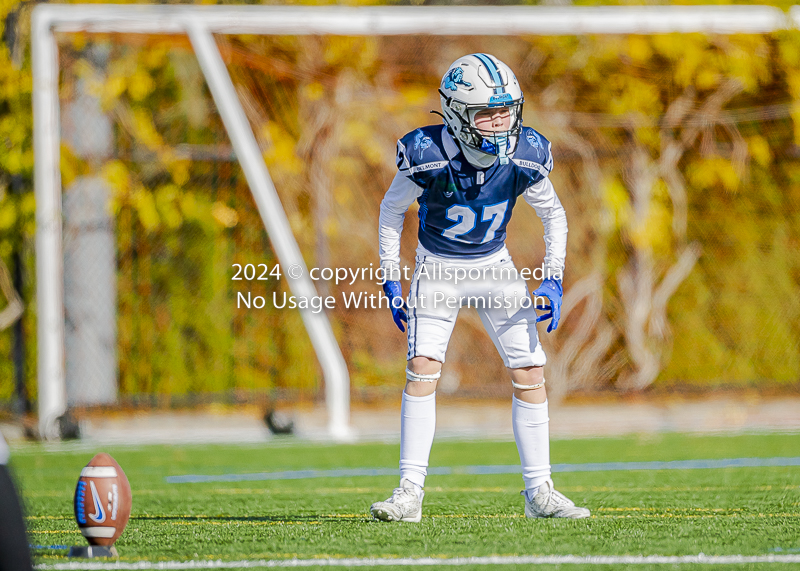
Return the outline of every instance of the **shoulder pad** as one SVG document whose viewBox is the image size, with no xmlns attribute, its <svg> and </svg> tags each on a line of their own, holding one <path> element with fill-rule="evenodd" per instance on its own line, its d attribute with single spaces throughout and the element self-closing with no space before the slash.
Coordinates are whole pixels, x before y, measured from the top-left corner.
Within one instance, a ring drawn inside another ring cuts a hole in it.
<svg viewBox="0 0 800 571">
<path fill-rule="evenodd" d="M 398 168 L 403 174 L 410 176 L 418 172 L 430 171 L 442 168 L 447 165 L 449 161 L 442 147 L 442 125 L 421 127 L 407 134 L 398 141 L 397 148 L 396 163 Z"/>
<path fill-rule="evenodd" d="M 544 177 L 548 176 L 553 167 L 553 161 L 550 141 L 533 129 L 529 127 L 523 127 L 517 148 L 512 159 L 515 164 L 521 168 L 535 171 Z"/>
</svg>

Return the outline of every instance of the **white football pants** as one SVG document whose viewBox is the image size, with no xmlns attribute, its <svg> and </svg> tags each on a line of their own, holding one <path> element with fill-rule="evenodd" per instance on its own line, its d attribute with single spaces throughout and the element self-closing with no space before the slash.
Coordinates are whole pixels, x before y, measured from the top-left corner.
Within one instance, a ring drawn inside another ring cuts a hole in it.
<svg viewBox="0 0 800 571">
<path fill-rule="evenodd" d="M 510 256 L 491 256 L 481 264 L 472 260 L 456 261 L 429 255 L 418 255 L 409 294 L 408 337 L 408 360 L 419 355 L 444 363 L 447 348 L 459 311 L 460 307 L 475 307 L 487 332 L 491 338 L 506 367 L 519 368 L 545 365 L 546 357 L 539 341 L 536 326 L 536 313 L 524 279 L 519 276 Z"/>
</svg>

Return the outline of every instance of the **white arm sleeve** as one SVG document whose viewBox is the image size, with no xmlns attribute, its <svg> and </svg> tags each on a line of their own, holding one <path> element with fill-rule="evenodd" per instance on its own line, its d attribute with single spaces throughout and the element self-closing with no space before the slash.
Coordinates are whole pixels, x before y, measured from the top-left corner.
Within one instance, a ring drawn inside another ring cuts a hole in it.
<svg viewBox="0 0 800 571">
<path fill-rule="evenodd" d="M 526 202 L 532 206 L 543 223 L 546 252 L 544 263 L 545 276 L 562 277 L 566 253 L 567 235 L 568 229 L 565 211 L 558 198 L 549 177 L 543 180 L 527 188 L 523 195 Z"/>
<path fill-rule="evenodd" d="M 393 180 L 380 205 L 379 230 L 379 247 L 381 266 L 387 271 L 393 271 L 400 268 L 400 236 L 402 231 L 405 213 L 413 202 L 422 194 L 423 190 L 407 177 L 398 172 Z"/>
</svg>

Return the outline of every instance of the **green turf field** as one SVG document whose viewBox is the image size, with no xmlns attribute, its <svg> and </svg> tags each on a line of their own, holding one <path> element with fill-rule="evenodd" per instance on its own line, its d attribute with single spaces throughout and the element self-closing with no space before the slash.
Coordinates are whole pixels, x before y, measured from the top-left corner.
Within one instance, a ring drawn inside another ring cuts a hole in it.
<svg viewBox="0 0 800 571">
<path fill-rule="evenodd" d="M 240 474 L 308 469 L 397 467 L 399 444 L 315 445 L 290 439 L 257 446 L 150 446 L 107 449 L 126 471 L 133 490 L 133 512 L 127 528 L 117 545 L 122 561 L 231 561 L 350 558 L 450 558 L 476 556 L 573 555 L 800 555 L 800 467 L 755 467 L 718 469 L 575 472 L 554 474 L 557 488 L 594 513 L 588 521 L 528 520 L 522 517 L 521 476 L 514 474 L 476 475 L 429 475 L 421 524 L 389 524 L 372 521 L 367 513 L 370 503 L 387 498 L 398 479 L 392 475 L 240 482 L 167 483 L 166 476 Z M 660 435 L 638 438 L 553 441 L 551 451 L 553 464 L 800 456 L 800 436 L 792 434 L 713 436 Z M 72 494 L 80 470 L 98 450 L 51 451 L 38 444 L 14 449 L 11 462 L 26 504 L 31 541 L 38 546 L 78 545 L 84 543 L 72 516 Z M 519 461 L 514 442 L 442 442 L 435 443 L 430 467 L 515 464 Z M 37 563 L 52 564 L 67 561 L 65 549 L 36 548 Z M 781 562 L 718 566 L 726 569 L 795 568 L 799 565 Z M 560 568 L 628 568 L 624 565 L 562 564 Z M 687 569 L 700 565 L 633 565 L 629 568 Z M 525 568 L 508 564 L 460 566 L 475 569 Z"/>
</svg>

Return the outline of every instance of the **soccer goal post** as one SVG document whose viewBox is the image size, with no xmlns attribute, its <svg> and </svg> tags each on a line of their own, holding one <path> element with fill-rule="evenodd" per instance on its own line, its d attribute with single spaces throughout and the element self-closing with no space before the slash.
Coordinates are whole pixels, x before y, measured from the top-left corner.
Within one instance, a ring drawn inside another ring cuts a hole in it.
<svg viewBox="0 0 800 571">
<path fill-rule="evenodd" d="M 67 411 L 65 317 L 65 295 L 64 210 L 60 164 L 62 134 L 59 97 L 59 60 L 56 33 L 183 35 L 188 37 L 227 133 L 277 257 L 283 268 L 295 266 L 301 270 L 286 278 L 292 293 L 299 297 L 315 297 L 316 291 L 245 110 L 221 55 L 215 34 L 376 36 L 420 34 L 462 36 L 621 34 L 657 34 L 674 32 L 743 33 L 765 33 L 793 26 L 781 9 L 765 6 L 585 7 L 373 7 L 359 8 L 325 7 L 128 5 L 62 5 L 42 4 L 33 9 L 32 38 L 37 278 L 39 423 L 43 437 L 58 438 L 57 418 Z M 349 436 L 350 380 L 346 363 L 325 312 L 300 309 L 303 322 L 324 374 L 329 433 L 338 439 Z"/>
</svg>

